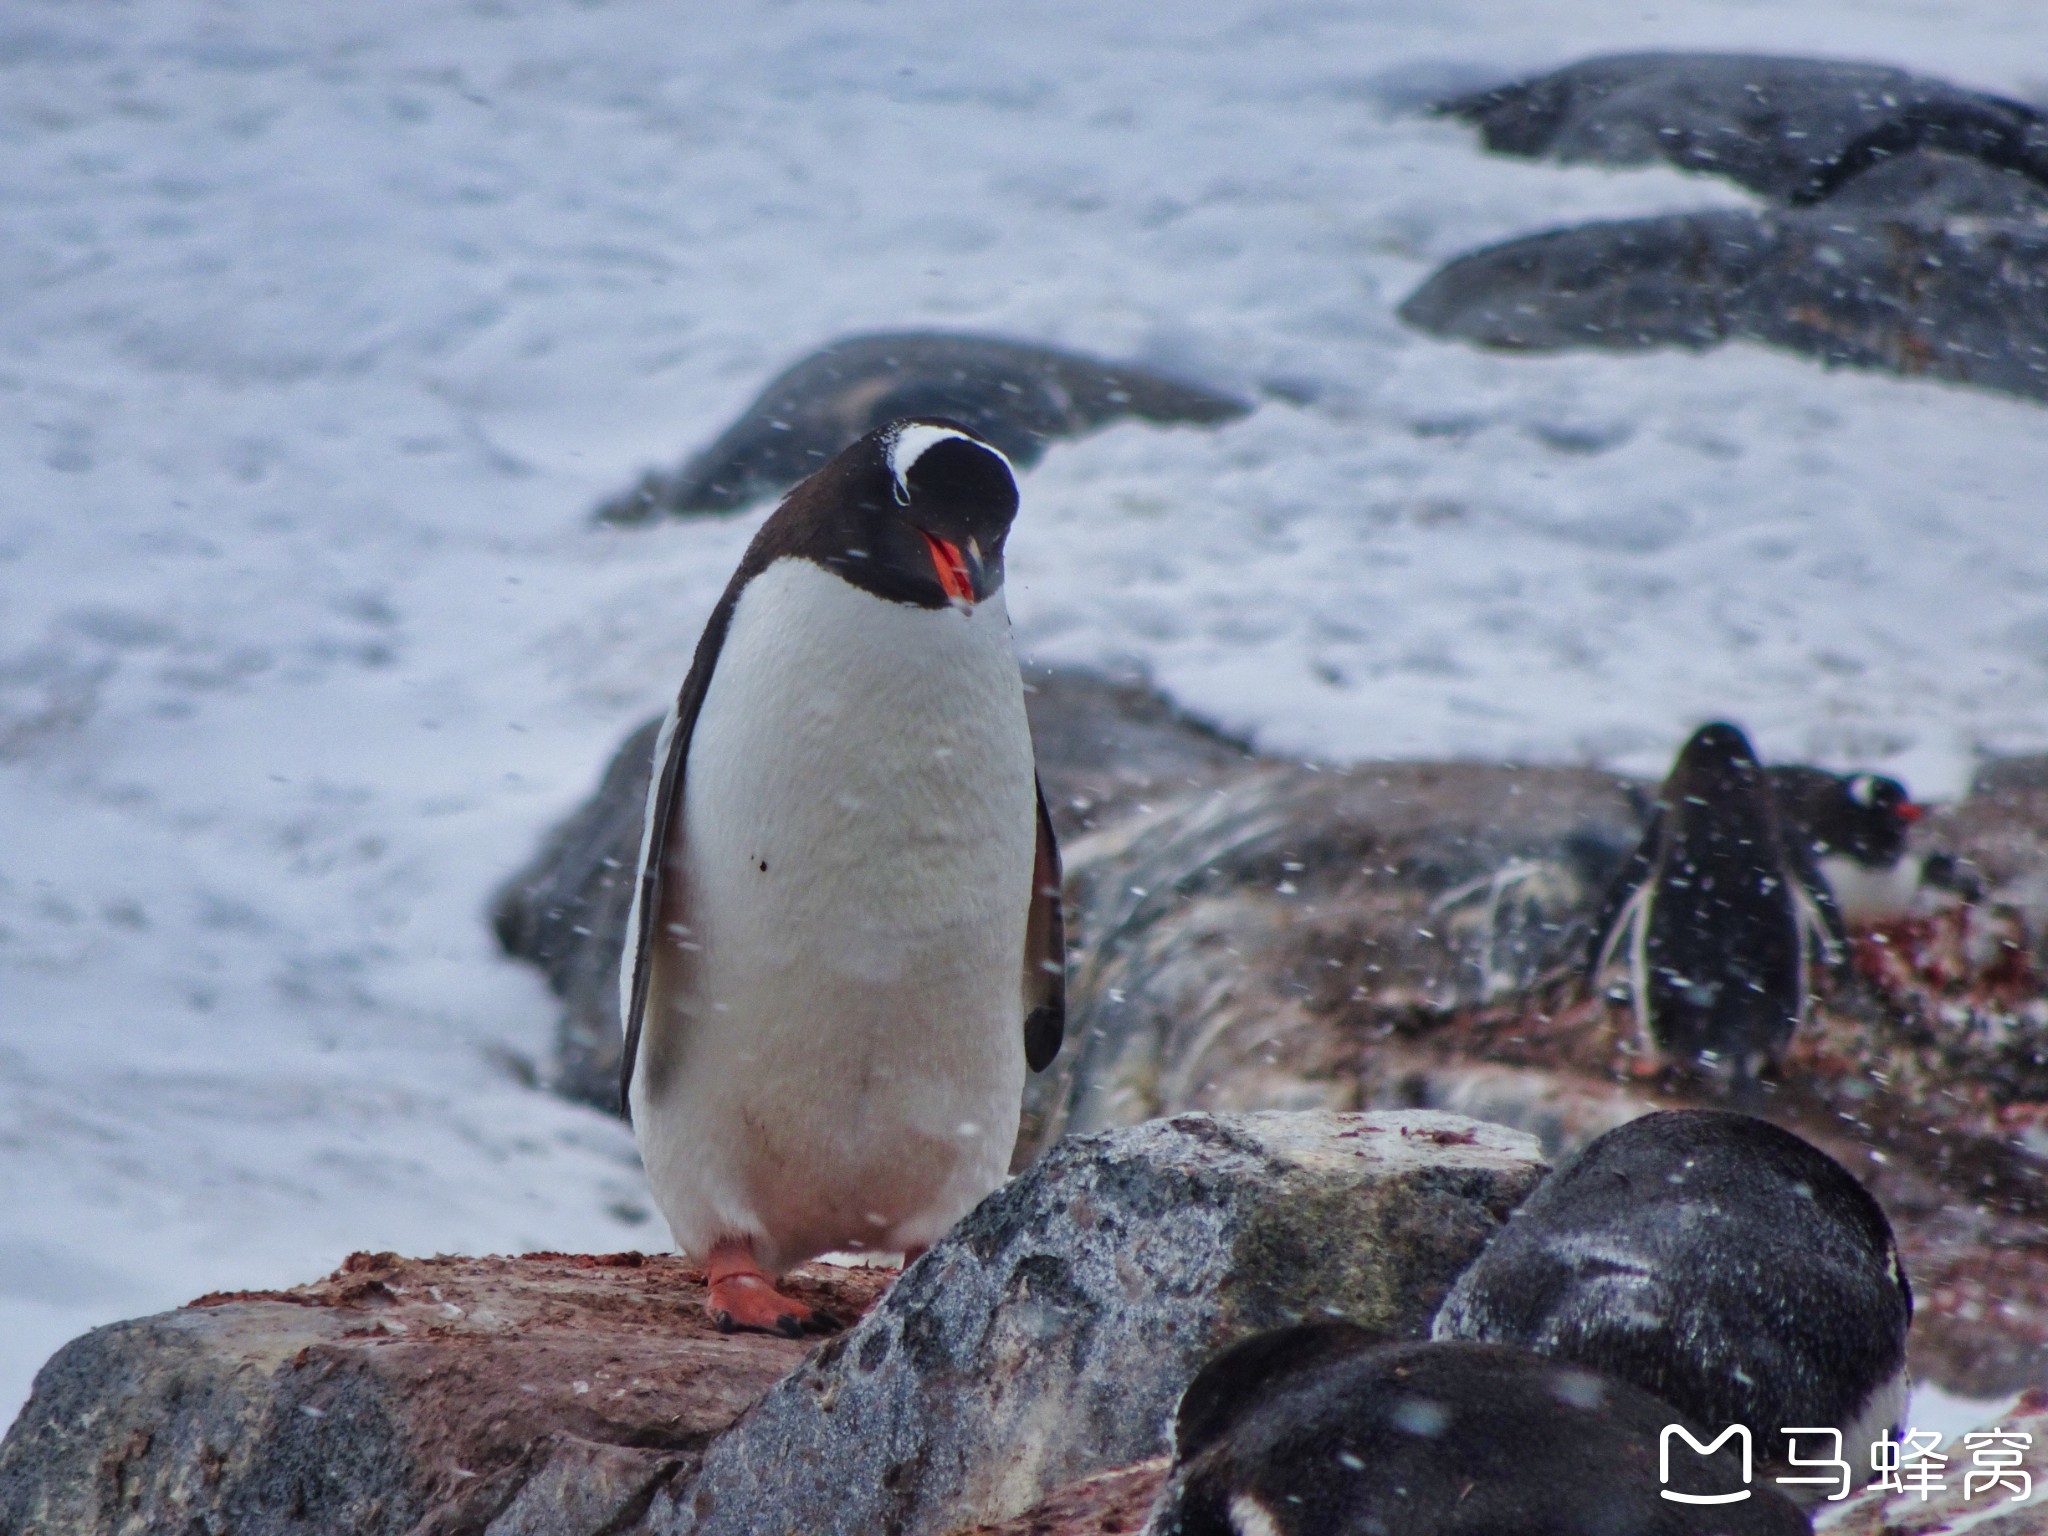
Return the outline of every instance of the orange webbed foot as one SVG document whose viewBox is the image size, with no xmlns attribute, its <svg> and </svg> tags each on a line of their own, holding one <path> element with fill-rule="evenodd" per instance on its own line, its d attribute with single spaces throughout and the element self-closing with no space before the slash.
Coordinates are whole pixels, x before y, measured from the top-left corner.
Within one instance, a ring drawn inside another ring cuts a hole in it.
<svg viewBox="0 0 2048 1536">
<path fill-rule="evenodd" d="M 808 1332 L 827 1332 L 839 1326 L 837 1318 L 780 1293 L 753 1254 L 751 1244 L 743 1239 L 730 1239 L 715 1245 L 707 1265 L 708 1286 L 706 1308 L 714 1326 L 722 1333 L 744 1330 L 770 1332 L 794 1339 Z"/>
</svg>

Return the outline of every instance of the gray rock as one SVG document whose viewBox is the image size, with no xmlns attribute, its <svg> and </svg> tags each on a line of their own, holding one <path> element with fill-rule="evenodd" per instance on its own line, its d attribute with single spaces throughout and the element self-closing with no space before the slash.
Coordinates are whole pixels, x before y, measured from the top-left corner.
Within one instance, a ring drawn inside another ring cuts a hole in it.
<svg viewBox="0 0 2048 1536">
<path fill-rule="evenodd" d="M 1128 417 L 1158 423 L 1220 424 L 1248 414 L 1249 404 L 1221 392 L 1142 367 L 990 336 L 928 332 L 852 336 L 827 345 L 777 376 L 731 427 L 674 473 L 648 472 L 634 489 L 602 505 L 598 520 L 632 524 L 660 515 L 728 510 L 789 487 L 873 428 L 906 415 L 946 416 L 978 431 L 1021 468 L 1035 464 L 1051 440 L 1080 435 Z"/>
<path fill-rule="evenodd" d="M 638 726 L 615 751 L 591 797 L 545 835 L 535 855 L 501 887 L 491 903 L 490 918 L 498 943 L 508 956 L 536 965 L 563 1006 L 548 1085 L 569 1098 L 620 1114 L 618 1082 L 623 1038 L 618 1001 L 620 965 L 651 775 L 652 751 L 661 721 L 657 715 Z"/>
<path fill-rule="evenodd" d="M 1886 67 L 1793 58 L 1655 53 L 1600 58 L 1439 104 L 1438 110 L 1477 124 L 1494 152 L 1616 166 L 1662 161 L 1727 177 L 1776 203 L 1768 213 L 1719 210 L 1590 224 L 1518 238 L 1452 259 L 1400 306 L 1401 318 L 1425 332 L 1507 350 L 1706 348 L 1743 338 L 1849 366 L 1945 380 L 2048 400 L 2048 122 L 2034 108 Z"/>
<path fill-rule="evenodd" d="M 1720 175 L 1773 200 L 1793 204 L 1823 201 L 1884 161 L 1931 150 L 1974 159 L 2040 184 L 2048 181 L 2048 127 L 2033 107 L 1889 67 L 1834 60 L 1743 54 L 1650 52 L 1587 59 L 1539 77 L 1469 93 L 1437 104 L 1436 111 L 1475 124 L 1492 152 L 1571 163 L 1637 166 L 1661 160 L 1685 170 Z"/>
<path fill-rule="evenodd" d="M 1591 224 L 1521 238 L 1454 258 L 1399 306 L 1402 320 L 1428 333 L 1507 350 L 1545 352 L 1577 348 L 1637 350 L 1663 345 L 1702 349 L 1740 338 L 1785 348 L 1829 363 L 1948 380 L 2035 399 L 2048 399 L 2048 229 L 2029 221 L 1966 218 L 1922 220 L 1881 210 L 1862 219 L 1831 203 L 1824 210 L 1759 213 L 1725 210 Z"/>
<path fill-rule="evenodd" d="M 1016 1515 L 1066 1483 L 1164 1451 L 1177 1396 L 1212 1352 L 1252 1332 L 1305 1318 L 1341 1316 L 1399 1336 L 1417 1337 L 1450 1283 L 1543 1173 L 1531 1138 L 1446 1114 L 1188 1116 L 1064 1142 L 980 1206 L 907 1272 L 867 1320 L 817 1351 L 712 1447 L 693 1488 L 656 1496 L 647 1525 L 658 1533 L 934 1533 Z"/>
<path fill-rule="evenodd" d="M 94 1330 L 56 1354 L 0 1448 L 0 1532 L 61 1536 L 137 1531 L 459 1536 L 584 1536 L 676 1530 L 926 1531 L 1017 1513 L 1063 1482 L 1158 1451 L 1175 1397 L 1214 1347 L 1278 1322 L 1333 1313 L 1418 1335 L 1455 1277 L 1545 1171 L 1530 1139 L 1452 1116 L 1196 1116 L 1071 1143 L 985 1202 L 890 1289 L 886 1310 L 812 1352 L 779 1336 L 719 1336 L 704 1316 L 702 1274 L 681 1261 L 630 1255 L 418 1260 L 359 1254 L 328 1280 L 292 1291 L 211 1296 L 176 1312 Z M 890 1282 L 887 1273 L 818 1265 L 789 1282 L 806 1301 L 858 1318 Z"/>
</svg>

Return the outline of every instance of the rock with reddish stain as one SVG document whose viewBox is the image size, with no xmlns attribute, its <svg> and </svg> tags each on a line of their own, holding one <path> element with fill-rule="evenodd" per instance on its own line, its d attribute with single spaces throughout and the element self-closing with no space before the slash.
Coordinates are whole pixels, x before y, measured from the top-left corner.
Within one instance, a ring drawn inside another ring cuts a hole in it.
<svg viewBox="0 0 2048 1536">
<path fill-rule="evenodd" d="M 933 1533 L 1015 1517 L 1064 1484 L 1165 1451 L 1167 1423 L 1181 1391 L 1213 1352 L 1247 1334 L 1289 1322 L 1338 1316 L 1399 1336 L 1419 1336 L 1437 1300 L 1545 1170 L 1534 1137 L 1440 1112 L 1316 1113 L 1194 1114 L 1064 1141 L 979 1207 L 908 1271 L 864 1322 L 817 1350 L 710 1450 L 696 1485 L 657 1493 L 646 1521 L 653 1532 L 721 1536 L 768 1531 Z"/>
<path fill-rule="evenodd" d="M 679 1259 L 624 1255 L 412 1260 L 358 1253 L 326 1281 L 293 1290 L 209 1295 L 178 1311 L 97 1329 L 63 1348 L 40 1372 L 30 1401 L 0 1447 L 0 1531 L 53 1536 L 103 1532 L 488 1533 L 492 1536 L 578 1536 L 626 1527 L 666 1485 L 694 1474 L 705 1445 L 804 1355 L 805 1345 L 767 1336 L 722 1337 L 704 1320 L 702 1274 Z M 797 1294 L 851 1316 L 866 1310 L 888 1279 L 880 1272 L 811 1266 L 793 1281 Z"/>
</svg>

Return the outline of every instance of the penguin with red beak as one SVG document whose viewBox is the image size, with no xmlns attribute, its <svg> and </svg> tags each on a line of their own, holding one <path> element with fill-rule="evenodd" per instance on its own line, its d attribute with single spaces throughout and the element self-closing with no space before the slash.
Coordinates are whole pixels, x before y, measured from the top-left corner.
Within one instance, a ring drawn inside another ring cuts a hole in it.
<svg viewBox="0 0 2048 1536">
<path fill-rule="evenodd" d="M 1040 790 L 1003 594 L 1003 548 L 1019 499 L 1005 456 L 962 425 L 934 418 L 897 420 L 861 438 L 792 491 L 754 538 L 710 619 L 659 739 L 620 983 L 626 1041 L 621 1084 L 653 1195 L 682 1251 L 708 1268 L 708 1307 L 717 1326 L 796 1333 L 826 1324 L 774 1285 L 787 1268 L 826 1251 L 920 1252 L 1003 1180 L 1018 1126 L 1025 1073 L 1051 1063 L 1064 1031 L 1064 947 L 1058 851 Z"/>
<path fill-rule="evenodd" d="M 1810 853 L 1845 925 L 1866 925 L 1906 915 L 1922 880 L 1924 858 L 1908 850 L 1909 831 L 1927 814 L 1897 779 L 1868 773 L 1839 774 L 1799 765 L 1773 765 L 1766 771 L 1788 836 L 1800 841 Z"/>
</svg>

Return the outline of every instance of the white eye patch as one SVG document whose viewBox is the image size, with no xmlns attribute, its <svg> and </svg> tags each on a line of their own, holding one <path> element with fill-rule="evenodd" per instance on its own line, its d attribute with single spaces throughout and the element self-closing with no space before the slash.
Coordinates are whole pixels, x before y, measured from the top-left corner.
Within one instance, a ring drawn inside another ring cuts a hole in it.
<svg viewBox="0 0 2048 1536">
<path fill-rule="evenodd" d="M 1848 783 L 1848 792 L 1851 799 L 1860 806 L 1868 808 L 1874 804 L 1875 796 L 1875 781 L 1872 775 L 1862 774 L 1853 777 Z"/>
<path fill-rule="evenodd" d="M 990 445 L 960 429 L 913 421 L 899 429 L 886 444 L 885 461 L 894 481 L 896 502 L 907 506 L 909 500 L 908 475 L 925 452 L 941 442 L 956 439 L 972 443 L 994 455 L 1010 468 L 1007 458 Z"/>
</svg>

